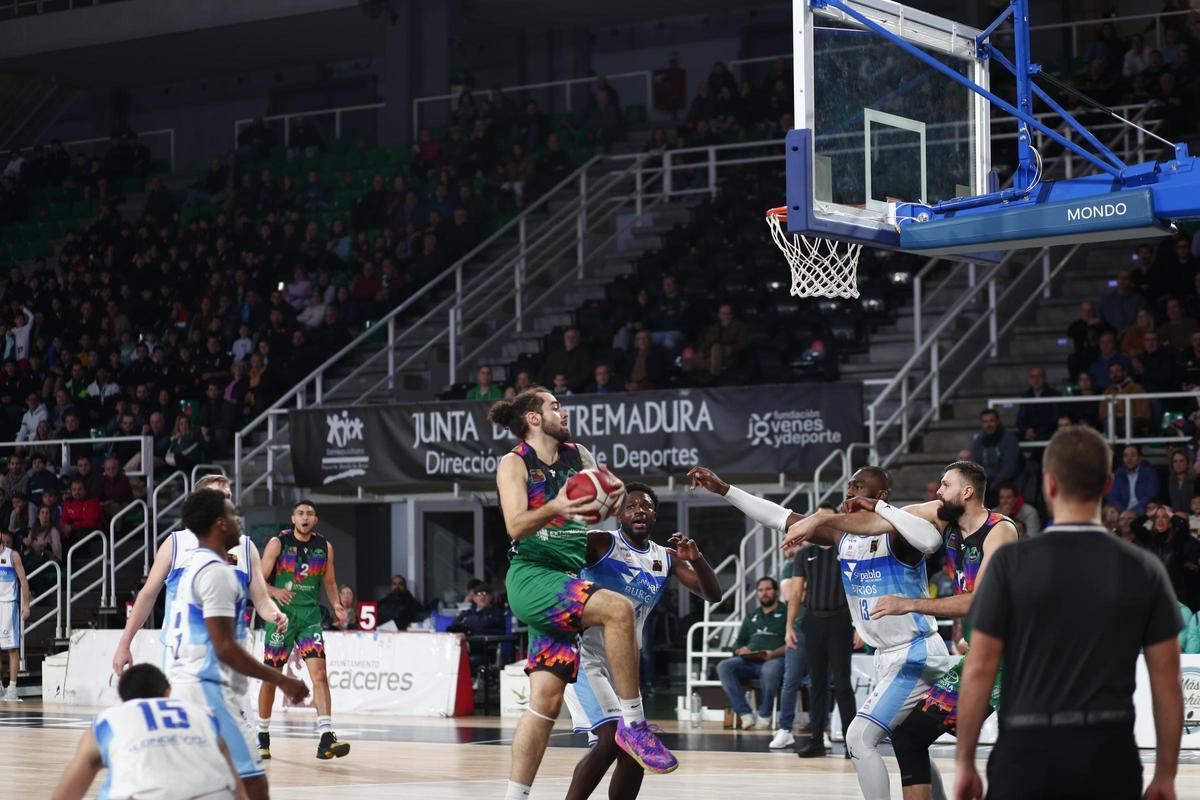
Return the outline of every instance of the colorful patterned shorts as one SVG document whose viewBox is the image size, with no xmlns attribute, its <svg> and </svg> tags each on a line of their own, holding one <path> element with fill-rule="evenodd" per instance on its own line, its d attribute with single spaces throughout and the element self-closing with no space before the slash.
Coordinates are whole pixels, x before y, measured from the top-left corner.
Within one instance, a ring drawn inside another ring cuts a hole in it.
<svg viewBox="0 0 1200 800">
<path fill-rule="evenodd" d="M 512 613 L 529 627 L 529 653 L 525 670 L 527 674 L 540 670 L 548 670 L 572 684 L 576 679 L 579 667 L 579 634 L 582 630 L 582 614 L 588 599 L 600 588 L 596 585 L 557 569 L 518 560 L 511 563 L 506 582 L 509 603 Z"/>
<path fill-rule="evenodd" d="M 280 634 L 273 623 L 267 623 L 265 627 L 264 663 L 280 670 L 286 664 L 293 649 L 297 649 L 302 659 L 325 658 L 325 654 L 320 612 L 318 608 L 308 609 L 293 611 L 284 610 L 288 617 L 288 627 L 286 633 Z"/>
<path fill-rule="evenodd" d="M 918 704 L 916 711 L 929 716 L 940 721 L 946 732 L 956 735 L 958 703 L 962 671 L 965 661 L 965 657 L 954 664 L 930 689 L 922 703 Z M 991 710 L 998 708 L 1000 699 L 1002 667 L 997 673 L 989 700 Z"/>
</svg>

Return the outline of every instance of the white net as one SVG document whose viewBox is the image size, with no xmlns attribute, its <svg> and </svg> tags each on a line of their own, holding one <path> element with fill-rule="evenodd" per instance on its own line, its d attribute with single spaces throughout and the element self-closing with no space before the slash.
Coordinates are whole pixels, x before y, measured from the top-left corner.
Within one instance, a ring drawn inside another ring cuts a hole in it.
<svg viewBox="0 0 1200 800">
<path fill-rule="evenodd" d="M 773 239 L 788 261 L 792 275 L 791 294 L 798 297 L 831 297 L 851 299 L 858 297 L 857 280 L 857 267 L 862 244 L 787 233 L 783 226 L 788 216 L 784 207 L 769 210 L 766 217 Z"/>
</svg>

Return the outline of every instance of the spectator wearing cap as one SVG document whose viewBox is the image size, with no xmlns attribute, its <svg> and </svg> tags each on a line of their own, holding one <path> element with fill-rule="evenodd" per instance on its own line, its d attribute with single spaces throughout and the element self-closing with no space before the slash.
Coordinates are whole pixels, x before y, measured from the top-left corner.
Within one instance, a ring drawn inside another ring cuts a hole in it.
<svg viewBox="0 0 1200 800">
<path fill-rule="evenodd" d="M 504 610 L 494 602 L 494 598 L 490 588 L 486 585 L 480 585 L 475 587 L 471 597 L 471 607 L 459 613 L 449 628 L 465 633 L 470 636 L 504 635 L 507 626 Z M 469 658 L 472 666 L 477 669 L 487 662 L 486 648 L 473 648 Z"/>
<path fill-rule="evenodd" d="M 1114 471 L 1111 490 L 1104 500 L 1122 511 L 1132 511 L 1139 515 L 1145 514 L 1147 504 L 1155 499 L 1159 493 L 1159 482 L 1154 469 L 1144 463 L 1140 447 L 1136 445 L 1127 445 L 1122 452 L 1122 466 Z"/>
</svg>

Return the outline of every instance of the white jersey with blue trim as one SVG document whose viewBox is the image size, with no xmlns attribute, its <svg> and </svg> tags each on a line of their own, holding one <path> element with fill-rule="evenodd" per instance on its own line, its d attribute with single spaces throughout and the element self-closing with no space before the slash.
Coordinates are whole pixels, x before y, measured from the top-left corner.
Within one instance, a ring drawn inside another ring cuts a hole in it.
<svg viewBox="0 0 1200 800">
<path fill-rule="evenodd" d="M 178 699 L 154 698 L 130 700 L 103 712 L 94 719 L 93 731 L 103 762 L 109 772 L 99 795 L 100 800 L 222 800 L 235 797 L 233 776 L 227 761 L 220 751 L 216 718 L 206 709 Z"/>
<path fill-rule="evenodd" d="M 169 666 L 168 677 L 172 684 L 200 682 L 223 685 L 236 695 L 244 694 L 248 678 L 218 660 L 205 623 L 205 617 L 227 617 L 235 620 L 235 640 L 246 649 L 249 634 L 245 619 L 247 591 L 240 574 L 220 555 L 209 549 L 201 547 L 194 551 L 180 577 L 172 616 L 168 621 L 166 648 Z"/>
<path fill-rule="evenodd" d="M 0 602 L 13 603 L 17 601 L 19 583 L 15 566 L 14 550 L 0 544 Z"/>
<path fill-rule="evenodd" d="M 838 547 L 843 586 L 846 594 L 853 624 L 863 641 L 878 650 L 906 648 L 915 640 L 929 636 L 937 630 L 934 617 L 921 614 L 891 615 L 872 620 L 870 613 L 879 598 L 890 595 L 913 599 L 929 597 L 924 557 L 917 565 L 907 565 L 893 554 L 889 535 L 863 536 L 843 534 Z"/>
<path fill-rule="evenodd" d="M 608 553 L 595 564 L 585 567 L 580 574 L 581 578 L 628 598 L 634 606 L 636 627 L 635 641 L 640 648 L 645 621 L 661 598 L 667 584 L 671 568 L 671 557 L 667 548 L 651 541 L 645 549 L 638 549 L 627 540 L 621 531 L 614 531 Z M 581 636 L 581 663 L 605 658 L 602 627 L 590 627 Z"/>
<path fill-rule="evenodd" d="M 179 581 L 191 555 L 200 545 L 194 533 L 185 528 L 170 534 L 172 553 L 171 567 L 164 582 L 164 621 L 159 640 L 166 644 L 172 609 L 176 597 Z M 242 534 L 237 546 L 229 551 L 230 562 L 239 573 L 245 587 L 249 586 L 251 565 L 250 550 L 250 538 Z"/>
</svg>

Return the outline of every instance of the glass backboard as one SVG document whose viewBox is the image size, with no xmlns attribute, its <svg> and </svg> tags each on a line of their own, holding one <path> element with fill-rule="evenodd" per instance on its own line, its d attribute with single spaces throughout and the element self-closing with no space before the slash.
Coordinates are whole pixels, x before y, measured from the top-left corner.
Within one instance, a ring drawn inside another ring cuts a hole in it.
<svg viewBox="0 0 1200 800">
<path fill-rule="evenodd" d="M 842 8 L 825 3 L 814 9 L 808 0 L 795 0 L 793 10 L 796 128 L 809 131 L 805 137 L 789 137 L 788 182 L 789 232 L 821 235 L 887 247 L 899 246 L 893 202 L 929 203 L 987 193 L 990 164 L 988 101 L 903 49 L 899 44 L 868 28 Z M 943 65 L 986 89 L 987 64 L 975 56 L 979 30 L 886 0 L 838 0 L 843 6 L 864 16 L 938 60 Z"/>
</svg>

